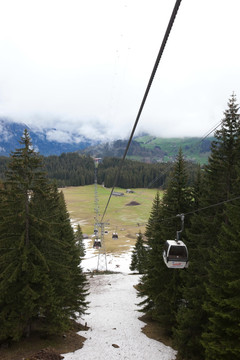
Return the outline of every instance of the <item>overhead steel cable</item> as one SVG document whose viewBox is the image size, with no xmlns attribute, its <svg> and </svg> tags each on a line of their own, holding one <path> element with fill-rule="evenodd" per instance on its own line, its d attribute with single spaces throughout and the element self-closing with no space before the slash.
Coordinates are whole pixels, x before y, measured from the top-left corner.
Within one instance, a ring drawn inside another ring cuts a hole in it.
<svg viewBox="0 0 240 360">
<path fill-rule="evenodd" d="M 212 133 L 223 123 L 223 120 L 222 120 L 219 122 L 205 134 L 200 139 L 192 148 L 193 149 L 197 147 L 199 145 Z M 149 187 L 153 184 L 168 172 L 168 171 L 172 166 L 172 162 L 164 171 L 163 173 L 154 179 L 149 183 L 147 187 Z"/>
<path fill-rule="evenodd" d="M 191 211 L 183 214 L 184 216 L 191 215 L 198 212 L 206 210 L 210 208 L 216 207 L 222 205 L 226 203 L 232 202 L 236 200 L 240 200 L 240 196 L 238 196 L 233 198 L 225 200 L 224 200 L 220 202 L 204 207 L 194 210 Z M 166 218 L 162 218 L 160 221 L 160 222 L 164 222 L 170 220 L 175 219 L 177 215 Z"/>
<path fill-rule="evenodd" d="M 205 207 L 194 210 L 190 212 L 185 213 L 184 215 L 188 215 L 193 214 L 197 212 L 198 212 L 214 207 L 222 205 L 226 203 L 231 202 L 237 200 L 239 200 L 240 198 L 240 196 L 237 196 L 237 197 L 229 199 L 219 202 L 215 204 L 210 205 Z"/>
<path fill-rule="evenodd" d="M 147 184 L 146 188 L 149 188 L 156 182 L 160 179 L 164 177 L 164 175 L 166 175 L 173 166 L 174 164 L 174 162 L 170 163 L 169 163 L 167 167 L 165 169 L 161 174 L 157 176 Z M 205 134 L 200 139 L 192 148 L 193 149 L 199 145 L 214 131 L 222 124 L 222 121 L 221 121 Z M 133 201 L 137 199 L 137 198 L 145 192 L 143 190 L 142 192 L 134 197 Z"/>
<path fill-rule="evenodd" d="M 149 92 L 154 78 L 160 61 L 165 47 L 169 36 L 176 16 L 180 5 L 181 4 L 181 0 L 177 0 L 173 9 L 167 28 L 157 57 L 150 77 L 149 81 L 142 100 L 136 119 L 126 148 L 120 164 L 117 173 L 115 177 L 114 183 L 109 197 L 104 211 L 102 217 L 101 221 L 102 223 L 105 215 L 110 201 L 115 187 L 117 183 L 121 170 L 132 140 L 135 131 L 142 112 L 144 106 Z"/>
<path fill-rule="evenodd" d="M 238 200 L 240 200 L 240 195 L 233 198 L 225 200 L 222 201 L 205 207 L 199 208 L 183 214 L 185 216 L 191 215 L 198 212 L 206 210 L 210 208 L 216 207 L 222 205 L 223 205 L 226 203 L 232 202 Z M 153 220 L 153 223 L 159 222 L 163 222 L 171 220 L 176 218 L 179 214 L 164 218 L 163 218 L 159 220 Z M 125 225 L 125 227 L 134 227 L 145 226 L 149 223 L 145 223 L 137 223 L 135 226 L 131 225 Z"/>
<path fill-rule="evenodd" d="M 199 140 L 192 148 L 193 149 L 200 145 L 201 143 L 223 123 L 223 120 L 222 120 L 216 124 L 202 136 Z M 154 183 L 166 175 L 173 166 L 174 163 L 169 163 L 169 164 L 166 168 L 160 175 L 156 177 L 151 181 L 147 184 L 146 188 L 150 188 Z M 135 201 L 138 197 L 144 193 L 144 191 L 142 191 L 142 192 L 135 196 L 132 201 Z M 145 223 L 140 224 L 143 225 L 145 225 Z M 120 211 L 121 209 L 117 210 Z"/>
<path fill-rule="evenodd" d="M 216 124 L 211 130 L 204 135 L 203 136 L 199 141 L 200 142 L 196 143 L 194 147 L 193 148 L 198 145 L 204 140 L 212 133 L 221 125 L 222 125 L 223 121 L 222 119 L 221 121 Z"/>
<path fill-rule="evenodd" d="M 212 128 L 200 138 L 200 140 L 190 149 L 193 149 L 200 145 L 210 134 L 212 134 L 221 124 L 222 126 L 223 120 L 222 120 L 219 122 Z M 160 179 L 165 175 L 166 175 L 171 168 L 172 166 L 173 168 L 173 163 L 169 163 L 169 164 L 166 168 L 160 175 L 156 177 L 150 182 L 149 181 L 148 185 L 145 187 L 148 188 L 154 184 L 154 183 Z M 138 195 L 133 199 L 135 200 L 139 195 Z M 142 194 L 141 192 L 140 194 Z"/>
</svg>

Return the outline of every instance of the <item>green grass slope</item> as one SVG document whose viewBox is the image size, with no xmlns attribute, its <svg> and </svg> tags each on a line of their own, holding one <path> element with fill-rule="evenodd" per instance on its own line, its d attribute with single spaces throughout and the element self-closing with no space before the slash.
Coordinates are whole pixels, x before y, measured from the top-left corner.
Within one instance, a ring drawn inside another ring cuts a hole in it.
<svg viewBox="0 0 240 360">
<path fill-rule="evenodd" d="M 157 160 L 166 162 L 169 161 L 173 161 L 178 153 L 180 147 L 181 147 L 184 155 L 187 160 L 191 160 L 198 163 L 202 164 L 207 163 L 210 152 L 211 141 L 212 142 L 214 138 L 212 137 L 202 140 L 196 137 L 172 138 L 160 138 L 148 135 L 137 137 L 134 140 L 140 144 L 144 148 L 152 150 L 156 149 L 163 151 L 163 157 Z"/>
<path fill-rule="evenodd" d="M 126 193 L 125 189 L 116 188 L 115 191 L 124 193 L 124 196 L 112 196 L 104 220 L 108 225 L 104 226 L 107 232 L 105 235 L 106 252 L 124 251 L 128 251 L 131 245 L 135 245 L 136 239 L 136 234 L 140 231 L 144 234 L 146 225 L 152 207 L 152 203 L 157 191 L 156 189 L 134 189 L 134 193 Z M 94 185 L 87 186 L 62 188 L 70 217 L 74 224 L 78 224 L 82 227 L 82 232 L 90 237 L 94 234 L 95 213 L 94 192 Z M 110 195 L 111 189 L 97 185 L 98 201 L 100 215 L 99 220 L 100 221 Z M 118 240 L 112 240 L 112 233 L 117 231 L 119 238 Z M 140 204 L 130 206 L 131 202 Z"/>
</svg>

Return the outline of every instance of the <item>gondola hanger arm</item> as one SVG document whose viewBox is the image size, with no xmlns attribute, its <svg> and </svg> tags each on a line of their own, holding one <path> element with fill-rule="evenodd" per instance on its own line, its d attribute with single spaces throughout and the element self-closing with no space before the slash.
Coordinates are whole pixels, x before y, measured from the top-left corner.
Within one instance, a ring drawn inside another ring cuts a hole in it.
<svg viewBox="0 0 240 360">
<path fill-rule="evenodd" d="M 179 241 L 180 239 L 180 235 L 182 232 L 184 228 L 184 215 L 183 213 L 181 214 L 176 215 L 176 217 L 180 217 L 181 221 L 181 230 L 177 231 L 176 241 Z"/>
</svg>

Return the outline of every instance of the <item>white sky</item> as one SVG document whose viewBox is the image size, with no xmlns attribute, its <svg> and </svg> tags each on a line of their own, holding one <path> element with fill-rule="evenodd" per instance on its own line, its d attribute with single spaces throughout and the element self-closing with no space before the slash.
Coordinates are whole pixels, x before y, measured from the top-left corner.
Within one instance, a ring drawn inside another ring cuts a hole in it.
<svg viewBox="0 0 240 360">
<path fill-rule="evenodd" d="M 55 127 L 63 139 L 66 129 L 78 136 L 83 135 L 90 138 L 111 140 L 129 136 L 135 120 L 173 8 L 176 0 L 20 0 L 0 0 L 0 116 L 23 122 L 30 126 L 47 127 Z M 181 5 L 136 131 L 144 131 L 161 137 L 186 136 L 202 136 L 222 119 L 230 95 L 235 92 L 239 103 L 240 97 L 240 54 L 239 45 L 240 23 L 240 0 L 182 0 Z"/>
</svg>

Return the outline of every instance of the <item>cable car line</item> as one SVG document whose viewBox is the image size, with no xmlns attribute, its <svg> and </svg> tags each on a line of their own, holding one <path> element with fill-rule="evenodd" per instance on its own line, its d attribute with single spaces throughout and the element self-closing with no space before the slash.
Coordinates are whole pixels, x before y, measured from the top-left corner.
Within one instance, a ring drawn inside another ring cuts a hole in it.
<svg viewBox="0 0 240 360">
<path fill-rule="evenodd" d="M 210 208 L 213 207 L 221 205 L 226 202 L 234 201 L 235 200 L 240 199 L 240 196 L 235 198 L 227 200 L 226 200 L 216 204 L 213 204 L 207 207 L 198 209 L 184 214 L 185 215 L 189 215 L 196 212 L 204 210 L 210 207 Z M 204 134 L 197 144 L 193 145 L 195 146 L 198 145 L 205 139 L 222 124 L 223 120 L 221 120 L 221 121 L 207 132 L 205 136 Z M 154 179 L 148 184 L 147 188 L 155 182 L 161 177 L 165 175 L 172 166 L 172 162 L 165 170 L 163 173 Z M 175 216 L 168 218 L 160 220 L 163 221 L 167 221 L 167 220 L 175 218 Z M 133 200 L 137 199 L 143 192 L 135 196 Z M 138 227 L 139 225 L 143 226 L 147 224 L 145 223 L 141 223 L 138 225 L 135 226 Z M 133 225 L 125 225 L 125 227 L 131 226 Z"/>
<path fill-rule="evenodd" d="M 151 186 L 162 177 L 167 174 L 169 170 L 170 170 L 174 163 L 172 162 L 173 163 L 169 163 L 169 164 L 161 174 L 150 181 L 146 187 L 146 189 L 150 187 Z M 204 140 L 214 131 L 222 124 L 223 120 L 222 120 L 216 124 L 214 127 L 201 137 L 198 143 L 196 143 L 193 147 L 193 149 L 198 145 Z M 144 191 L 142 191 L 142 192 L 136 195 L 133 199 L 133 201 L 137 199 L 138 197 L 144 193 Z"/>
<path fill-rule="evenodd" d="M 180 5 L 182 0 L 176 0 L 176 2 L 166 31 L 155 63 L 145 92 L 133 127 L 127 145 L 116 174 L 111 192 L 109 197 L 104 211 L 102 217 L 101 222 L 103 225 L 103 220 L 107 210 L 121 171 L 132 140 L 138 123 L 143 109 L 154 79 L 160 61 L 173 25 L 176 16 Z M 183 229 L 184 216 L 187 214 L 178 214 L 181 218 L 182 224 L 182 229 L 179 231 L 177 231 L 177 236 L 175 240 L 166 240 L 166 247 L 165 256 L 164 260 L 167 266 L 171 268 L 182 268 L 187 267 L 188 263 L 188 251 L 186 246 L 180 239 L 180 234 Z M 219 126 L 219 124 L 215 127 L 206 135 L 200 141 L 196 146 L 200 143 L 211 133 Z M 208 207 L 220 205 L 219 203 Z M 202 210 L 207 208 L 201 208 L 203 209 L 198 209 L 198 211 Z M 152 184 L 156 182 L 155 180 L 150 183 Z M 188 214 L 196 212 L 197 210 L 189 213 Z M 164 174 L 161 174 L 162 177 Z M 224 202 L 231 201 L 229 200 Z"/>
<path fill-rule="evenodd" d="M 214 204 L 210 205 L 206 207 L 201 208 L 187 213 L 185 213 L 185 215 L 189 215 L 194 213 L 197 212 L 205 210 L 209 208 L 210 208 L 222 205 L 223 204 L 234 201 L 240 199 L 240 196 L 237 196 L 237 197 L 230 199 Z"/>
<path fill-rule="evenodd" d="M 222 205 L 229 202 L 235 201 L 240 199 L 240 195 L 237 197 L 225 200 L 218 203 L 213 204 L 208 206 L 191 211 L 183 214 L 185 216 L 193 214 L 197 212 L 199 212 L 207 209 L 210 208 Z M 175 216 L 179 216 L 179 214 L 177 215 L 166 218 L 161 219 L 160 222 L 162 222 L 174 219 L 177 217 Z"/>
<path fill-rule="evenodd" d="M 215 125 L 205 136 L 204 134 L 201 140 L 200 138 L 200 141 L 196 144 L 195 145 L 195 146 L 198 145 L 204 140 L 214 131 L 223 123 L 223 120 L 221 120 L 221 121 L 216 124 L 218 125 Z"/>
<path fill-rule="evenodd" d="M 160 61 L 167 42 L 169 36 L 176 16 L 180 5 L 181 4 L 181 0 L 176 0 L 176 2 L 171 15 L 162 43 L 151 74 L 149 81 L 142 100 L 136 119 L 127 145 L 122 159 L 119 168 L 117 172 L 111 192 L 104 211 L 102 217 L 101 222 L 103 222 L 104 217 L 106 213 L 109 203 L 118 180 L 123 164 L 124 161 L 128 151 L 135 131 L 140 117 L 145 103 L 152 84 L 154 78 Z"/>
<path fill-rule="evenodd" d="M 200 138 L 199 142 L 198 142 L 191 148 L 193 149 L 199 145 L 214 131 L 223 123 L 223 120 L 222 120 L 219 122 L 205 134 Z M 167 173 L 171 168 L 173 165 L 173 163 L 169 163 L 169 164 L 165 170 L 160 175 L 155 178 L 150 182 L 148 184 L 146 188 L 149 188 L 151 186 L 162 177 L 167 174 Z M 133 200 L 137 199 L 139 195 L 141 195 L 143 192 L 135 196 Z"/>
<path fill-rule="evenodd" d="M 231 199 L 225 200 L 221 202 L 210 205 L 206 207 L 201 208 L 194 210 L 193 211 L 181 214 L 178 214 L 167 218 L 163 218 L 159 220 L 157 222 L 162 222 L 174 219 L 178 216 L 182 215 L 187 216 L 193 214 L 197 212 L 203 211 L 209 208 L 210 208 L 222 205 L 225 203 L 231 202 L 236 200 L 240 200 L 240 195 L 236 197 Z M 137 223 L 135 226 L 131 225 L 125 225 L 125 227 L 136 227 L 136 228 L 140 226 L 144 226 L 148 223 Z M 157 220 L 153 220 L 153 223 L 156 222 L 156 221 Z"/>
</svg>

